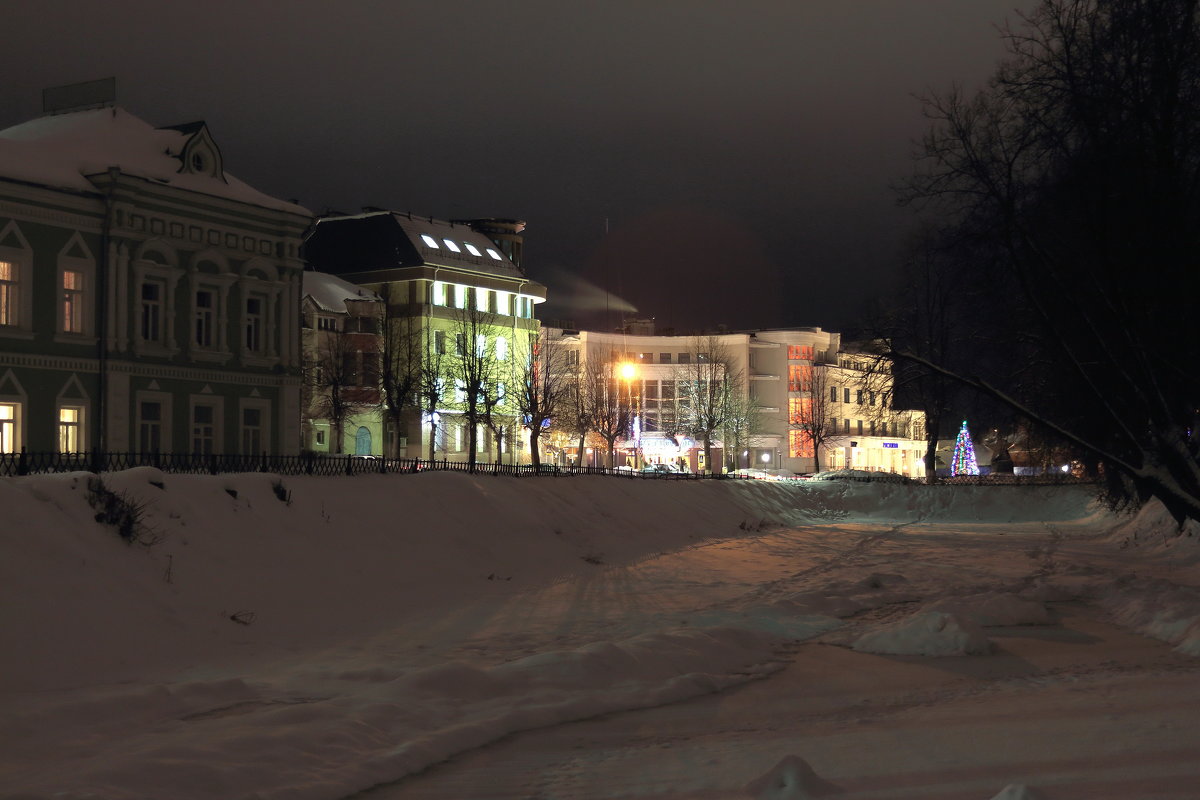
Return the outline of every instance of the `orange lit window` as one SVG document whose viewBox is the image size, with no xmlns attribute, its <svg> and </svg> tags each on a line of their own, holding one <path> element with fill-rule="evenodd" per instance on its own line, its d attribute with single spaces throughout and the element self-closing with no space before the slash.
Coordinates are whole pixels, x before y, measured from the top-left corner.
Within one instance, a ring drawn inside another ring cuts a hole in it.
<svg viewBox="0 0 1200 800">
<path fill-rule="evenodd" d="M 811 391 L 812 385 L 812 366 L 795 364 L 788 367 L 789 384 L 787 389 L 791 392 L 807 392 Z"/>
<path fill-rule="evenodd" d="M 799 430 L 791 430 L 789 433 L 789 456 L 795 458 L 811 458 L 815 455 L 811 437 L 808 432 Z"/>
<path fill-rule="evenodd" d="M 788 348 L 788 360 L 794 360 L 813 361 L 814 350 L 813 346 L 790 345 Z"/>
</svg>

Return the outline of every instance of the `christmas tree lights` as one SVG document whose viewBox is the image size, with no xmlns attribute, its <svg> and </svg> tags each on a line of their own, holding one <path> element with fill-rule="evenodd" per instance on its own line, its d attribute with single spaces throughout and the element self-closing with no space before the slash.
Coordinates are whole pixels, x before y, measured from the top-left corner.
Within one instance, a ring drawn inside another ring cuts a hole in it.
<svg viewBox="0 0 1200 800">
<path fill-rule="evenodd" d="M 979 475 L 980 471 L 976 459 L 972 440 L 965 419 L 955 441 L 951 470 L 952 476 L 967 475 Z"/>
</svg>

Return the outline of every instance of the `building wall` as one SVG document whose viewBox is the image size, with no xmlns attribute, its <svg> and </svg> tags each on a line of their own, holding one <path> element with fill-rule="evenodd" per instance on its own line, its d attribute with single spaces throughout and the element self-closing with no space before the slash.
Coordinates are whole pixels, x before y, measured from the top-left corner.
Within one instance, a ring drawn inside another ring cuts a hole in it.
<svg viewBox="0 0 1200 800">
<path fill-rule="evenodd" d="M 11 441 L 0 442 L 5 449 L 191 452 L 195 449 L 231 454 L 251 445 L 270 452 L 296 453 L 299 433 L 299 245 L 305 217 L 162 186 L 115 172 L 94 178 L 96 193 L 60 190 L 0 179 L 0 261 L 16 265 L 18 273 L 11 324 L 0 324 L 0 411 L 19 403 Z M 196 342 L 197 295 L 209 291 L 215 303 L 206 333 L 213 337 L 208 347 Z M 78 412 L 78 437 L 60 442 L 61 413 L 74 409 Z M 211 420 L 197 428 L 196 408 L 211 409 Z M 73 286 L 63 286 L 68 273 Z"/>
<path fill-rule="evenodd" d="M 749 437 L 736 445 L 723 431 L 716 434 L 713 468 L 759 468 L 801 474 L 817 469 L 816 452 L 804 447 L 792 418 L 796 404 L 811 400 L 814 388 L 837 391 L 837 402 L 828 404 L 829 414 L 838 420 L 840 430 L 821 448 L 820 467 L 892 471 L 916 477 L 922 476 L 923 420 L 919 413 L 884 407 L 884 395 L 890 392 L 890 377 L 859 368 L 854 354 L 843 351 L 840 334 L 814 327 L 717 334 L 711 337 L 639 335 L 553 329 L 548 332 L 578 352 L 577 364 L 591 359 L 636 365 L 637 406 L 651 413 L 655 393 L 661 398 L 664 382 L 679 378 L 679 355 L 697 352 L 699 342 L 710 342 L 724 352 L 730 375 L 747 403 L 756 409 Z M 617 464 L 661 461 L 681 464 L 694 471 L 702 468 L 701 442 L 662 435 L 650 424 L 637 441 L 625 440 L 620 445 Z M 576 448 L 563 438 L 560 444 L 574 461 Z M 598 463 L 593 442 L 593 453 L 582 456 L 586 463 Z"/>
</svg>

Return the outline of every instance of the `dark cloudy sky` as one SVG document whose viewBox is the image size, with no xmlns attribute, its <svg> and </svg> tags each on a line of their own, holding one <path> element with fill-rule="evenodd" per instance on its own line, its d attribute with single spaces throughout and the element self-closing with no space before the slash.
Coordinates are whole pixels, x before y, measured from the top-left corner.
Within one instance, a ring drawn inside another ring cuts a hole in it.
<svg viewBox="0 0 1200 800">
<path fill-rule="evenodd" d="M 116 76 L 119 104 L 156 126 L 206 119 L 233 174 L 276 196 L 296 199 L 316 212 L 380 206 L 443 218 L 498 216 L 528 220 L 525 269 L 552 289 L 542 315 L 601 325 L 583 306 L 621 308 L 621 298 L 663 326 L 850 326 L 867 294 L 886 287 L 909 212 L 896 208 L 889 183 L 910 171 L 912 144 L 925 128 L 913 93 L 983 82 L 1003 53 L 994 25 L 1013 16 L 1014 0 L 527 0 L 476 2 L 206 0 L 200 3 L 44 0 L 6 4 L 0 127 L 39 115 L 42 87 Z"/>
</svg>

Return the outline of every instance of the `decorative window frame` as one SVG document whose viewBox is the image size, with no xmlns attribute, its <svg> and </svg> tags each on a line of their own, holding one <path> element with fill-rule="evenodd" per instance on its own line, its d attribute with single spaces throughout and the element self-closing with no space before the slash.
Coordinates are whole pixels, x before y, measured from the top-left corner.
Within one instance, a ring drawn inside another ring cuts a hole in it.
<svg viewBox="0 0 1200 800">
<path fill-rule="evenodd" d="M 0 241 L 6 240 L 11 234 L 20 243 L 21 247 L 0 247 L 0 261 L 12 262 L 16 267 L 16 278 L 15 283 L 17 296 L 15 325 L 0 325 L 0 337 L 26 340 L 34 338 L 33 303 L 33 251 L 20 228 L 15 221 L 11 221 L 0 230 Z"/>
<path fill-rule="evenodd" d="M 28 407 L 28 396 L 20 382 L 13 371 L 9 368 L 0 379 L 0 403 L 14 406 L 13 431 L 12 452 L 19 453 L 26 440 L 26 418 Z"/>
<path fill-rule="evenodd" d="M 162 410 L 160 445 L 159 453 L 173 453 L 172 446 L 173 418 L 172 395 L 167 392 L 148 390 L 137 390 L 134 395 L 134 407 L 133 411 L 134 425 L 134 439 L 135 451 L 141 453 L 149 453 L 142 441 L 142 402 L 154 402 L 159 403 Z"/>
<path fill-rule="evenodd" d="M 176 297 L 178 284 L 182 274 L 180 269 L 172 265 L 166 265 L 143 259 L 133 262 L 133 279 L 132 284 L 134 313 L 130 314 L 130 324 L 133 328 L 132 334 L 133 352 L 138 356 L 174 357 L 181 351 L 177 344 L 176 331 L 177 308 Z M 150 280 L 158 281 L 164 284 L 165 292 L 161 322 L 162 330 L 162 338 L 159 342 L 148 341 L 142 338 L 141 323 L 141 285 Z"/>
<path fill-rule="evenodd" d="M 222 454 L 224 450 L 224 398 L 214 394 L 190 394 L 188 398 L 188 409 L 186 435 L 188 453 L 200 453 L 195 447 L 195 409 L 199 406 L 208 406 L 213 408 L 213 454 Z"/>
<path fill-rule="evenodd" d="M 96 274 L 96 260 L 80 233 L 75 232 L 58 253 L 56 270 L 55 327 L 55 341 L 61 343 L 81 343 L 94 345 L 98 341 L 95 329 L 95 311 L 98 301 Z M 82 276 L 82 287 L 79 293 L 81 331 L 68 331 L 65 323 L 65 292 L 64 277 L 67 272 L 76 272 Z M 76 247 L 85 253 L 85 257 L 67 255 Z"/>
<path fill-rule="evenodd" d="M 238 434 L 238 452 L 243 455 L 256 455 L 257 453 L 246 452 L 244 447 L 246 426 L 245 425 L 245 410 L 259 410 L 263 416 L 260 427 L 261 435 L 261 452 L 271 452 L 272 404 L 270 400 L 264 398 L 242 397 L 238 399 L 238 416 L 237 420 Z"/>
</svg>

